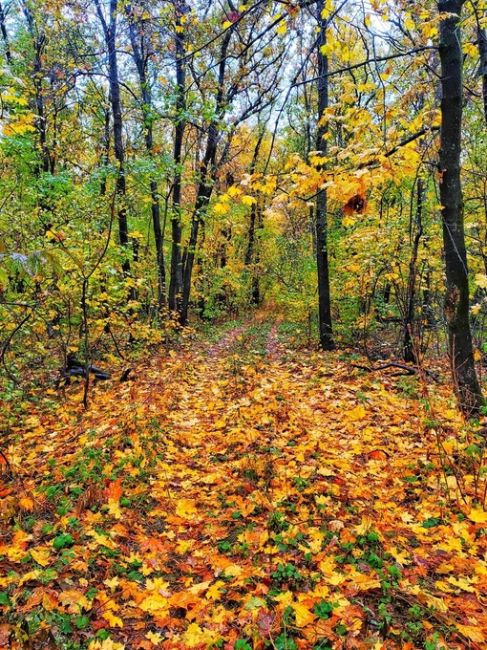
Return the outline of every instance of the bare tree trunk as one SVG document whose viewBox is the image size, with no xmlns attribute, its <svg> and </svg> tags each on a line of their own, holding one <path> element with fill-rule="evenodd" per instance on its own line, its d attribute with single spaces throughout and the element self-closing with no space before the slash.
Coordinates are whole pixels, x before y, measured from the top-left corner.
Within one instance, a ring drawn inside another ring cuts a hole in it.
<svg viewBox="0 0 487 650">
<path fill-rule="evenodd" d="M 129 26 L 129 33 L 134 59 L 138 74 L 141 93 L 143 122 L 146 150 L 151 161 L 154 155 L 153 150 L 154 145 L 153 128 L 153 111 L 152 94 L 147 75 L 147 68 L 148 54 L 144 45 L 144 33 L 138 39 L 137 28 L 129 5 L 125 5 Z M 158 284 L 158 307 L 161 311 L 165 304 L 165 291 L 166 281 L 163 242 L 163 235 L 161 224 L 158 182 L 151 174 L 150 181 L 151 211 L 155 242 Z"/>
<path fill-rule="evenodd" d="M 484 112 L 484 116 L 487 124 L 487 31 L 482 25 L 481 17 L 483 13 L 485 18 L 485 10 L 478 6 L 480 2 L 472 0 L 472 5 L 474 12 L 477 25 L 477 42 L 480 62 L 479 69 L 479 73 L 482 78 L 482 89 Z"/>
<path fill-rule="evenodd" d="M 256 249 L 256 231 L 262 219 L 261 209 L 258 200 L 251 207 L 249 223 L 247 247 L 244 262 L 248 268 L 258 261 L 258 257 L 259 253 Z M 265 132 L 265 125 L 260 127 L 258 138 L 254 150 L 253 156 L 249 170 L 250 176 L 255 173 L 259 155 Z M 250 298 L 251 304 L 257 305 L 260 301 L 260 294 L 258 278 L 258 274 L 253 267 L 251 274 L 251 293 Z"/>
<path fill-rule="evenodd" d="M 414 317 L 416 297 L 417 263 L 420 242 L 423 232 L 422 215 L 423 211 L 424 189 L 423 180 L 418 177 L 417 184 L 417 197 L 415 227 L 415 233 L 412 245 L 411 256 L 409 266 L 408 282 L 406 300 L 406 311 L 404 321 L 403 356 L 404 361 L 413 363 L 417 361 L 413 344 L 412 329 L 414 322 Z"/>
<path fill-rule="evenodd" d="M 227 60 L 227 52 L 233 30 L 229 29 L 223 38 L 219 56 L 218 86 L 215 109 L 215 115 L 208 128 L 206 148 L 200 171 L 201 180 L 198 187 L 196 199 L 192 217 L 191 230 L 185 258 L 180 316 L 180 321 L 182 325 L 187 324 L 192 275 L 200 225 L 202 224 L 213 190 L 216 170 L 215 165 L 218 142 L 220 121 L 225 111 L 225 76 Z"/>
<path fill-rule="evenodd" d="M 43 76 L 42 57 L 46 41 L 45 35 L 38 30 L 32 13 L 27 3 L 23 0 L 22 8 L 27 24 L 28 31 L 31 38 L 34 52 L 33 71 L 33 77 L 35 110 L 36 116 L 35 125 L 39 140 L 39 146 L 41 159 L 38 171 L 48 173 L 51 167 L 50 159 L 50 155 L 47 142 L 47 127 L 43 88 L 42 85 Z"/>
<path fill-rule="evenodd" d="M 125 276 L 130 274 L 130 262 L 128 256 L 128 247 L 129 241 L 126 196 L 125 152 L 123 142 L 123 124 L 119 76 L 116 44 L 117 32 L 117 22 L 118 0 L 110 0 L 109 11 L 109 23 L 105 18 L 99 0 L 94 0 L 98 16 L 102 26 L 108 54 L 108 70 L 111 104 L 113 120 L 114 152 L 118 167 L 116 186 L 116 191 L 119 203 L 117 216 L 119 231 L 119 239 L 124 255 L 122 267 Z"/>
<path fill-rule="evenodd" d="M 186 76 L 184 32 L 181 23 L 182 11 L 186 5 L 176 6 L 176 18 L 175 41 L 176 57 L 175 61 L 176 69 L 176 89 L 177 93 L 176 108 L 176 121 L 173 154 L 174 167 L 173 198 L 173 208 L 171 222 L 172 239 L 170 281 L 169 290 L 169 308 L 173 311 L 181 311 L 181 298 L 183 283 L 183 268 L 181 244 L 182 240 L 181 198 L 182 190 L 182 162 L 183 144 L 186 122 L 184 114 L 186 107 Z"/>
<path fill-rule="evenodd" d="M 443 237 L 445 254 L 446 283 L 445 314 L 448 326 L 449 346 L 454 385 L 460 408 L 468 416 L 477 415 L 482 404 L 482 395 L 474 364 L 472 340 L 469 318 L 469 294 L 467 260 L 465 242 L 463 208 L 460 168 L 463 97 L 462 56 L 460 25 L 460 17 L 463 0 L 439 0 L 438 12 L 449 14 L 440 22 L 440 37 L 441 85 L 442 89 L 441 110 L 440 179 L 440 196 L 442 207 Z"/>
<path fill-rule="evenodd" d="M 5 50 L 5 55 L 7 63 L 10 65 L 12 61 L 12 57 L 11 53 L 9 40 L 7 31 L 6 26 L 6 15 L 2 4 L 0 1 L 0 31 L 4 42 Z"/>
<path fill-rule="evenodd" d="M 316 251 L 319 306 L 319 337 L 321 347 L 325 350 L 333 350 L 335 347 L 332 328 L 331 301 L 329 274 L 328 241 L 327 204 L 327 189 L 321 189 L 318 194 L 316 202 Z M 327 127 L 320 121 L 328 106 L 328 57 L 321 49 L 326 45 L 327 33 L 327 20 L 323 18 L 324 0 L 318 0 L 317 5 L 319 32 L 319 36 L 317 48 L 318 66 L 318 115 L 317 140 L 316 147 L 321 156 L 325 156 L 327 149 L 326 135 Z"/>
</svg>

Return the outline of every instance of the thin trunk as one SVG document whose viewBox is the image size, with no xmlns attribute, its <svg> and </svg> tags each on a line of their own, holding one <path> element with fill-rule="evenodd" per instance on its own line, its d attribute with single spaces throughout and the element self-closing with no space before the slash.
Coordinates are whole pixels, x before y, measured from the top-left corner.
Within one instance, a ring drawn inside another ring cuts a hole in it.
<svg viewBox="0 0 487 650">
<path fill-rule="evenodd" d="M 99 0 L 95 0 L 96 9 L 103 29 L 108 55 L 108 73 L 111 105 L 113 121 L 114 152 L 118 167 L 116 183 L 116 192 L 119 204 L 117 214 L 120 244 L 123 250 L 124 258 L 122 264 L 122 268 L 125 275 L 130 275 L 130 262 L 128 256 L 128 247 L 129 241 L 126 196 L 125 152 L 123 142 L 123 123 L 116 42 L 117 36 L 117 20 L 118 0 L 110 0 L 109 14 L 109 23 L 106 22 Z"/>
<path fill-rule="evenodd" d="M 442 207 L 443 237 L 445 256 L 446 282 L 445 313 L 448 327 L 449 349 L 455 390 L 461 411 L 468 416 L 477 415 L 482 404 L 482 395 L 474 364 L 472 340 L 469 317 L 469 294 L 467 260 L 465 244 L 463 207 L 460 168 L 463 95 L 462 62 L 462 52 L 460 36 L 460 17 L 463 0 L 439 0 L 438 12 L 449 14 L 440 22 L 440 48 L 442 98 L 441 103 L 441 136 L 439 165 L 440 169 L 440 196 Z"/>
<path fill-rule="evenodd" d="M 130 39 L 134 58 L 138 74 L 142 101 L 142 111 L 146 150 L 150 160 L 154 159 L 153 115 L 152 94 L 147 75 L 147 58 L 144 46 L 144 38 L 143 34 L 138 42 L 137 28 L 129 5 L 125 8 L 128 18 Z M 149 180 L 151 201 L 151 211 L 154 234 L 158 280 L 158 307 L 161 311 L 165 304 L 165 288 L 166 284 L 163 242 L 163 234 L 161 224 L 161 218 L 158 183 L 152 175 Z"/>
<path fill-rule="evenodd" d="M 327 207 L 327 189 L 321 189 L 318 194 L 316 202 L 316 251 L 319 306 L 319 337 L 321 347 L 325 350 L 331 350 L 335 348 L 332 329 L 331 300 L 329 274 L 328 242 Z M 321 156 L 326 156 L 327 148 L 326 136 L 327 128 L 321 121 L 328 106 L 328 57 L 321 49 L 326 45 L 327 33 L 327 20 L 322 17 L 324 6 L 324 0 L 318 0 L 317 6 L 319 29 L 319 36 L 317 48 L 318 66 L 318 116 L 317 139 L 316 147 Z"/>
<path fill-rule="evenodd" d="M 172 245 L 171 252 L 171 264 L 169 294 L 169 308 L 173 311 L 181 311 L 181 298 L 183 283 L 183 266 L 181 245 L 182 241 L 181 199 L 182 187 L 182 161 L 183 143 L 186 124 L 185 116 L 186 104 L 186 78 L 184 28 L 181 23 L 181 8 L 178 4 L 176 16 L 175 43 L 176 55 L 175 61 L 176 71 L 176 90 L 177 94 L 176 107 L 176 119 L 173 154 L 174 166 L 173 199 L 171 222 Z"/>
<path fill-rule="evenodd" d="M 248 242 L 244 262 L 246 266 L 250 266 L 252 264 L 254 256 L 255 240 L 255 234 L 257 210 L 257 202 L 252 204 L 250 214 L 248 236 Z M 249 169 L 249 174 L 252 175 L 255 173 L 261 146 L 265 133 L 265 129 L 261 126 L 257 141 L 255 146 L 251 163 Z"/>
<path fill-rule="evenodd" d="M 256 306 L 260 304 L 261 300 L 260 279 L 260 273 L 258 270 L 258 266 L 260 263 L 261 255 L 259 246 L 255 247 L 254 260 L 254 271 L 252 276 L 251 293 L 251 304 Z M 263 219 L 263 206 L 256 203 L 256 227 L 257 231 L 262 230 L 264 226 Z M 259 239 L 258 233 L 256 236 L 257 242 Z"/>
<path fill-rule="evenodd" d="M 0 1 L 0 31 L 4 42 L 6 62 L 10 65 L 12 61 L 12 57 L 11 53 L 9 40 L 7 31 L 6 26 L 6 17 L 4 9 L 2 4 Z"/>
<path fill-rule="evenodd" d="M 482 78 L 482 90 L 484 110 L 484 116 L 487 124 L 487 31 L 482 25 L 481 16 L 479 15 L 482 10 L 477 6 L 477 3 L 473 2 L 472 4 L 474 11 L 477 24 L 477 41 L 480 61 L 479 72 Z"/>
<path fill-rule="evenodd" d="M 418 178 L 417 183 L 417 197 L 415 227 L 416 229 L 412 245 L 411 256 L 409 266 L 408 282 L 406 300 L 406 310 L 404 322 L 403 357 L 404 361 L 413 363 L 417 361 L 413 343 L 412 330 L 414 322 L 414 317 L 416 297 L 417 264 L 420 241 L 423 233 L 422 215 L 423 211 L 424 193 L 424 186 L 422 178 Z"/>
<path fill-rule="evenodd" d="M 199 229 L 204 219 L 213 190 L 216 172 L 215 164 L 219 135 L 220 122 L 225 111 L 225 94 L 224 89 L 227 58 L 227 52 L 233 30 L 229 28 L 223 39 L 219 56 L 220 57 L 215 115 L 208 128 L 207 140 L 205 153 L 200 170 L 200 176 L 201 180 L 198 187 L 192 219 L 190 235 L 185 258 L 180 316 L 180 321 L 183 325 L 187 323 L 188 317 L 189 302 L 191 290 L 191 283 Z"/>
<path fill-rule="evenodd" d="M 103 147 L 101 159 L 101 164 L 103 167 L 103 172 L 102 179 L 100 185 L 100 195 L 105 197 L 107 189 L 107 170 L 109 162 L 110 150 L 110 109 L 107 107 L 104 111 L 104 119 L 103 142 Z"/>
<path fill-rule="evenodd" d="M 45 44 L 45 35 L 38 32 L 33 15 L 27 3 L 23 1 L 22 8 L 27 24 L 28 31 L 32 41 L 34 51 L 33 72 L 34 99 L 36 116 L 35 125 L 39 141 L 40 159 L 40 163 L 38 167 L 38 173 L 49 172 L 51 167 L 49 150 L 47 143 L 47 129 L 46 116 L 43 87 L 43 74 L 42 57 Z"/>
</svg>

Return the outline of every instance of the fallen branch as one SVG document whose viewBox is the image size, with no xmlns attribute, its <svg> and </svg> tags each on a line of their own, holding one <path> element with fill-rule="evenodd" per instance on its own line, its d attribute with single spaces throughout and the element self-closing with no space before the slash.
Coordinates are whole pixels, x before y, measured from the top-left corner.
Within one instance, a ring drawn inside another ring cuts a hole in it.
<svg viewBox="0 0 487 650">
<path fill-rule="evenodd" d="M 368 372 L 374 372 L 384 370 L 390 368 L 397 368 L 405 371 L 409 375 L 419 374 L 424 373 L 428 376 L 432 378 L 435 382 L 439 382 L 438 376 L 433 372 L 417 366 L 412 366 L 404 364 L 397 362 L 387 362 L 387 363 L 374 367 L 358 364 L 351 364 L 352 367 L 367 371 Z"/>
</svg>

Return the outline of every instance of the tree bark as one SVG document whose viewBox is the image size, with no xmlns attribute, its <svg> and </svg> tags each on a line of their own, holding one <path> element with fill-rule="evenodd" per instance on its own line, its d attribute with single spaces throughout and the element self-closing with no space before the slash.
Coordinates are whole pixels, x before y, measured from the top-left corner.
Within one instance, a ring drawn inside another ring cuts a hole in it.
<svg viewBox="0 0 487 650">
<path fill-rule="evenodd" d="M 4 9 L 2 4 L 0 1 L 0 31 L 4 42 L 5 50 L 5 54 L 6 60 L 8 65 L 10 65 L 12 61 L 12 57 L 8 35 L 6 27 L 6 17 Z"/>
<path fill-rule="evenodd" d="M 227 53 L 233 30 L 230 28 L 223 38 L 219 56 L 218 86 L 215 109 L 215 116 L 209 123 L 205 153 L 200 169 L 200 177 L 191 224 L 191 230 L 185 258 L 180 316 L 180 321 L 183 325 L 187 324 L 192 275 L 200 225 L 202 224 L 213 190 L 216 172 L 215 163 L 218 144 L 220 123 L 225 111 L 225 76 L 227 60 Z"/>
<path fill-rule="evenodd" d="M 417 183 L 417 196 L 415 226 L 415 232 L 413 240 L 409 268 L 406 301 L 406 310 L 404 321 L 403 356 L 404 361 L 412 363 L 417 363 L 416 354 L 413 343 L 412 331 L 414 320 L 416 296 L 417 262 L 420 242 L 423 232 L 422 216 L 423 210 L 424 190 L 424 186 L 422 178 L 418 178 Z"/>
<path fill-rule="evenodd" d="M 319 308 L 319 338 L 321 347 L 325 350 L 333 350 L 335 346 L 332 327 L 330 282 L 329 275 L 327 204 L 327 189 L 320 189 L 316 201 L 316 253 Z M 327 128 L 321 121 L 329 102 L 328 91 L 328 57 L 322 50 L 327 41 L 327 20 L 323 18 L 324 0 L 318 0 L 317 4 L 319 35 L 317 48 L 318 66 L 318 122 L 316 147 L 321 156 L 326 156 L 327 148 L 326 136 Z"/>
<path fill-rule="evenodd" d="M 125 7 L 129 25 L 129 33 L 134 59 L 136 65 L 141 93 L 143 124 L 146 150 L 150 160 L 154 159 L 153 110 L 152 93 L 147 74 L 147 66 L 148 54 L 145 50 L 144 43 L 144 38 L 142 34 L 138 40 L 137 27 L 129 4 Z M 165 292 L 166 280 L 162 230 L 158 183 L 152 174 L 149 180 L 151 201 L 151 211 L 155 242 L 158 286 L 158 307 L 160 312 L 165 304 Z"/>
<path fill-rule="evenodd" d="M 43 74 L 42 57 L 46 41 L 46 37 L 36 27 L 34 16 L 25 0 L 22 4 L 22 8 L 27 24 L 28 31 L 31 38 L 34 52 L 33 72 L 34 99 L 36 116 L 35 125 L 39 140 L 40 157 L 40 163 L 38 169 L 39 174 L 42 172 L 46 173 L 50 171 L 51 167 L 50 154 L 47 142 L 47 126 L 43 87 Z"/>
<path fill-rule="evenodd" d="M 183 143 L 186 124 L 185 114 L 186 106 L 186 75 L 184 27 L 181 22 L 182 13 L 185 9 L 184 3 L 176 5 L 175 42 L 176 90 L 177 94 L 176 105 L 176 119 L 173 152 L 174 170 L 173 193 L 173 202 L 171 220 L 171 231 L 172 237 L 170 283 L 169 288 L 169 310 L 180 312 L 181 304 L 183 281 L 183 268 L 181 244 L 182 240 L 181 196 L 182 192 L 182 163 Z"/>
<path fill-rule="evenodd" d="M 465 242 L 462 192 L 460 170 L 462 115 L 463 103 L 462 55 L 460 27 L 460 17 L 463 0 L 439 0 L 438 11 L 446 16 L 441 20 L 439 50 L 441 65 L 441 125 L 439 165 L 440 169 L 440 192 L 446 277 L 445 315 L 448 327 L 449 349 L 454 385 L 460 409 L 467 416 L 477 415 L 482 404 L 482 395 L 474 364 L 472 340 L 469 317 L 469 293 L 467 259 Z"/>
<path fill-rule="evenodd" d="M 123 252 L 122 268 L 125 276 L 130 274 L 130 262 L 128 256 L 128 247 L 129 241 L 126 196 L 125 152 L 123 141 L 123 124 L 120 87 L 116 44 L 117 34 L 117 22 L 118 0 L 110 0 L 109 12 L 110 10 L 109 22 L 106 21 L 99 0 L 94 0 L 98 16 L 103 30 L 108 56 L 108 70 L 111 106 L 113 119 L 114 152 L 118 167 L 116 183 L 116 192 L 119 203 L 117 216 L 119 231 L 119 239 Z"/>
</svg>

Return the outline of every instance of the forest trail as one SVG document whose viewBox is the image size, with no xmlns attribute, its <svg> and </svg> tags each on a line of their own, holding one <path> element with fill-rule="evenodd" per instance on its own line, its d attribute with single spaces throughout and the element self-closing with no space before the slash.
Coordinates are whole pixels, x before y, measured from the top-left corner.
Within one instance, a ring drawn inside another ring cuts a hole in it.
<svg viewBox="0 0 487 650">
<path fill-rule="evenodd" d="M 0 647 L 22 648 L 20 620 L 32 621 L 28 633 L 36 648 L 67 647 L 68 640 L 93 648 L 239 648 L 419 648 L 447 636 L 451 647 L 484 648 L 487 614 L 481 600 L 487 574 L 480 534 L 487 517 L 481 508 L 447 503 L 438 462 L 438 437 L 425 427 L 415 380 L 361 372 L 338 354 L 287 350 L 279 338 L 279 326 L 251 322 L 231 328 L 217 343 L 192 342 L 166 356 L 156 356 L 135 370 L 133 381 L 96 387 L 89 412 L 82 412 L 79 388 L 68 388 L 65 402 L 32 412 L 5 451 L 15 475 L 13 482 L 4 472 L 1 544 L 4 621 L 0 626 Z M 462 424 L 446 388 L 437 387 L 437 400 L 441 408 L 445 453 L 460 453 Z M 454 476 L 447 479 L 452 499 L 456 496 Z M 463 476 L 468 502 L 472 488 Z"/>
</svg>

